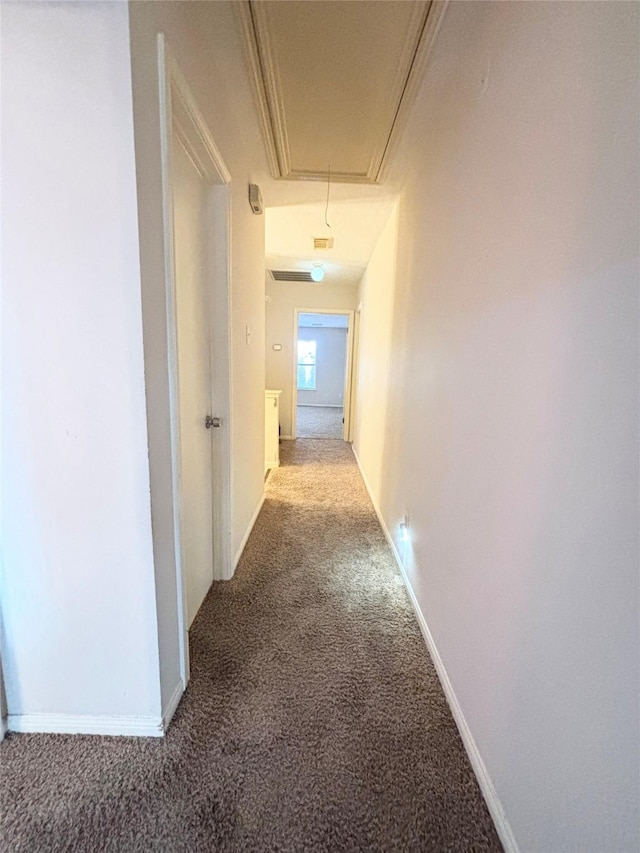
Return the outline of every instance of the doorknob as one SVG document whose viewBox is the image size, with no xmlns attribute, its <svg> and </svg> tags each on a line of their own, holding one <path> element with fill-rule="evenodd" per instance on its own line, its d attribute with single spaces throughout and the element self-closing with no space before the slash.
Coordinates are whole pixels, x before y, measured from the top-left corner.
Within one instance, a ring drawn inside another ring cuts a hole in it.
<svg viewBox="0 0 640 853">
<path fill-rule="evenodd" d="M 217 428 L 221 427 L 222 423 L 222 418 L 218 417 L 214 417 L 207 415 L 205 419 L 205 427 L 208 429 L 212 428 Z"/>
</svg>

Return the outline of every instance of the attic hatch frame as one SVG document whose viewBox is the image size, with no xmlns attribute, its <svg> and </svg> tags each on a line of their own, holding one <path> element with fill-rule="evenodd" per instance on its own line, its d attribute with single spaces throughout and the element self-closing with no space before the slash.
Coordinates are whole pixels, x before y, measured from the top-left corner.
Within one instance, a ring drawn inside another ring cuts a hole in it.
<svg viewBox="0 0 640 853">
<path fill-rule="evenodd" d="M 271 175 L 274 179 L 326 181 L 326 171 L 293 169 L 281 91 L 278 86 L 279 76 L 269 26 L 267 4 L 253 0 L 238 0 L 232 4 L 242 35 L 243 48 L 261 132 Z M 387 177 L 392 158 L 396 150 L 427 69 L 432 49 L 442 24 L 450 0 L 432 0 L 424 3 L 416 3 L 410 32 L 415 32 L 417 37 L 407 39 L 404 54 L 405 75 L 398 75 L 395 88 L 396 107 L 386 133 L 373 153 L 366 171 L 332 172 L 332 180 L 336 182 L 375 184 L 383 183 Z"/>
</svg>

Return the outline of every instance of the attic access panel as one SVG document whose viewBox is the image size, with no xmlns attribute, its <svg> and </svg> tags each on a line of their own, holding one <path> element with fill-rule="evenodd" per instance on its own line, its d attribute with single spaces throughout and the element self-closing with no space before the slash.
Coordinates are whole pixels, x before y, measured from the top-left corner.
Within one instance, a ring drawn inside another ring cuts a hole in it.
<svg viewBox="0 0 640 853">
<path fill-rule="evenodd" d="M 241 18 L 260 119 L 272 174 L 277 178 L 326 180 L 329 165 L 333 181 L 379 183 L 418 87 L 446 4 L 437 0 L 358 0 L 335 0 L 330 3 L 313 0 L 291 0 L 285 3 L 249 0 L 235 4 Z"/>
</svg>

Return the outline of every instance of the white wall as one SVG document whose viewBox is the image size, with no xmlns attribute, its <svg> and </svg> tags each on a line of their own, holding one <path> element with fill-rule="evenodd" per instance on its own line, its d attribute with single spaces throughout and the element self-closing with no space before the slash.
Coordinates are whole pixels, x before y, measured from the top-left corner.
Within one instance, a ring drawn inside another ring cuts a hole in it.
<svg viewBox="0 0 640 853">
<path fill-rule="evenodd" d="M 247 198 L 247 184 L 256 180 L 254 169 L 267 168 L 239 41 L 234 24 L 231 3 L 137 2 L 130 4 L 132 64 L 145 343 L 145 370 L 150 431 L 151 486 L 162 669 L 163 706 L 167 703 L 179 677 L 175 596 L 174 530 L 172 520 L 166 325 L 162 231 L 161 176 L 156 39 L 158 32 L 163 31 L 231 174 L 232 374 L 232 553 L 236 553 L 263 493 L 264 461 L 264 217 L 252 214 Z M 246 326 L 251 332 L 247 343 Z"/>
<path fill-rule="evenodd" d="M 10 714 L 141 716 L 157 724 L 179 682 L 175 572 L 170 487 L 165 298 L 164 293 L 156 36 L 164 30 L 231 172 L 233 392 L 232 410 L 233 484 L 232 549 L 238 548 L 263 493 L 264 290 L 264 218 L 253 216 L 246 198 L 247 185 L 266 165 L 230 4 L 139 3 L 3 4 L 3 419 L 3 658 Z"/>
<path fill-rule="evenodd" d="M 347 328 L 340 328 L 309 327 L 299 328 L 298 339 L 316 340 L 316 391 L 297 390 L 298 405 L 334 406 L 339 407 L 343 406 L 345 381 Z"/>
<path fill-rule="evenodd" d="M 357 286 L 324 283 L 316 284 L 293 282 L 275 282 L 267 273 L 266 284 L 266 292 L 268 300 L 266 306 L 266 388 L 281 390 L 280 407 L 280 422 L 282 435 L 290 437 L 292 424 L 292 402 L 294 367 L 294 360 L 297 356 L 297 335 L 294 323 L 294 308 L 302 308 L 312 310 L 324 309 L 347 310 L 355 310 L 357 303 Z M 274 352 L 272 344 L 281 344 L 282 350 Z"/>
<path fill-rule="evenodd" d="M 7 722 L 7 709 L 2 662 L 0 657 L 0 741 L 4 739 Z"/>
<path fill-rule="evenodd" d="M 71 717 L 100 715 L 101 725 L 113 728 L 121 717 L 136 717 L 140 725 L 159 723 L 160 701 L 146 432 L 128 20 L 126 5 L 114 3 L 2 4 L 2 496 L 2 655 L 10 715 L 46 715 L 64 728 Z"/>
<path fill-rule="evenodd" d="M 395 361 L 401 341 L 393 339 L 398 228 L 398 205 L 396 204 L 375 248 L 358 290 L 361 304 L 359 338 L 354 444 L 359 457 L 366 465 L 367 481 L 377 497 L 382 494 L 384 472 L 385 444 L 391 437 L 390 433 L 398 427 L 396 423 L 390 424 L 394 412 L 389 412 L 391 389 L 403 380 L 401 368 L 394 377 L 394 370 L 402 366 Z"/>
<path fill-rule="evenodd" d="M 362 283 L 362 350 L 355 445 L 383 515 L 400 549 L 397 526 L 405 509 L 411 517 L 411 542 L 404 555 L 407 572 L 465 717 L 521 850 L 619 853 L 638 849 L 639 668 L 638 547 L 638 6 L 624 3 L 451 3 L 401 150 L 395 179 L 405 176 L 396 225 L 390 221 Z"/>
</svg>

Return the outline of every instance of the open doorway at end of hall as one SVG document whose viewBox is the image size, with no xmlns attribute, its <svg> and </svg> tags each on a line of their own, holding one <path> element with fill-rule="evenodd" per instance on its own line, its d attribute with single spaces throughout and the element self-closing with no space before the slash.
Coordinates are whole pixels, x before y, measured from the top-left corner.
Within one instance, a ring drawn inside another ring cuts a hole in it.
<svg viewBox="0 0 640 853">
<path fill-rule="evenodd" d="M 295 422 L 295 437 L 300 438 L 333 439 L 349 439 L 350 381 L 351 359 L 350 355 L 351 335 L 351 312 L 324 312 L 297 312 L 296 330 L 297 334 L 296 349 L 297 356 L 294 387 L 295 391 L 294 414 Z"/>
</svg>

